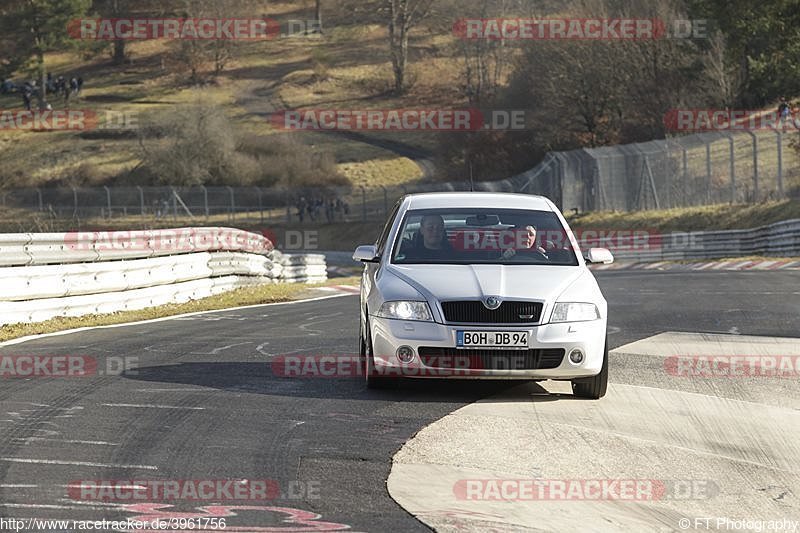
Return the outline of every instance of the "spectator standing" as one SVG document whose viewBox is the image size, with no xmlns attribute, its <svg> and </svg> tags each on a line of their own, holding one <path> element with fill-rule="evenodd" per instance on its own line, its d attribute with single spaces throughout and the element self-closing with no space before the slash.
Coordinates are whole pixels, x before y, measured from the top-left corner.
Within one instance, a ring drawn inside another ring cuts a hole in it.
<svg viewBox="0 0 800 533">
<path fill-rule="evenodd" d="M 27 111 L 31 111 L 31 92 L 27 89 L 29 88 L 25 87 L 22 92 L 23 103 L 25 108 Z"/>
<path fill-rule="evenodd" d="M 780 102 L 778 108 L 778 114 L 780 122 L 785 132 L 787 123 L 789 119 L 791 113 L 791 109 L 785 97 L 781 97 Z"/>
</svg>

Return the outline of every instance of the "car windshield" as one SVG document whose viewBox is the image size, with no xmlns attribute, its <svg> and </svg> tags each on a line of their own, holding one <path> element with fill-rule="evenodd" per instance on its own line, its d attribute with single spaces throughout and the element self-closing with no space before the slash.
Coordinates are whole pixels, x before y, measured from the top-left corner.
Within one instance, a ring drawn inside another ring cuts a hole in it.
<svg viewBox="0 0 800 533">
<path fill-rule="evenodd" d="M 392 260 L 393 264 L 460 264 L 547 265 L 576 266 L 578 261 L 566 230 L 555 213 L 547 211 L 481 208 L 477 209 L 449 209 L 411 210 L 406 213 L 393 248 Z"/>
</svg>

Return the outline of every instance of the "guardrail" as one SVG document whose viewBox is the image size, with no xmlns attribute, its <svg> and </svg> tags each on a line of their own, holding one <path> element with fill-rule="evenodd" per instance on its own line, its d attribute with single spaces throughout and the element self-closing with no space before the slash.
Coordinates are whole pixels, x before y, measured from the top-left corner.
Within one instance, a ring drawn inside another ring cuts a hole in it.
<svg viewBox="0 0 800 533">
<path fill-rule="evenodd" d="M 646 242 L 639 249 L 635 245 L 630 249 L 611 249 L 616 259 L 622 261 L 630 261 L 647 262 L 713 259 L 728 257 L 763 256 L 782 257 L 791 257 L 800 256 L 800 219 L 794 219 L 763 226 L 755 229 L 687 232 L 678 232 L 660 235 L 649 235 Z"/>
<path fill-rule="evenodd" d="M 324 256 L 281 254 L 265 236 L 229 228 L 186 228 L 175 230 L 33 234 L 0 234 L 0 324 L 41 321 L 60 316 L 76 316 L 132 310 L 202 298 L 240 287 L 266 283 L 308 283 L 324 281 L 327 277 L 327 268 Z"/>
</svg>

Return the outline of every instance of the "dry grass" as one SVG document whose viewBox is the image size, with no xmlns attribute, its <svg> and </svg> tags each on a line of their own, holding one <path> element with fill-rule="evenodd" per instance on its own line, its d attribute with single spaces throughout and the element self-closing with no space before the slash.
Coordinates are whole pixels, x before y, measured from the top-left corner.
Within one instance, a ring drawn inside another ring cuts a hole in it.
<svg viewBox="0 0 800 533">
<path fill-rule="evenodd" d="M 267 136 L 275 133 L 264 114 L 285 108 L 304 107 L 359 109 L 452 108 L 467 105 L 459 89 L 461 62 L 454 38 L 449 32 L 438 36 L 417 28 L 411 40 L 409 75 L 414 84 L 406 95 L 399 97 L 389 92 L 392 84 L 391 69 L 386 51 L 386 27 L 352 19 L 348 16 L 329 25 L 323 38 L 297 38 L 241 43 L 236 58 L 216 81 L 199 89 L 186 87 L 173 71 L 178 66 L 168 53 L 175 43 L 155 40 L 129 43 L 132 63 L 123 67 L 109 66 L 104 57 L 87 64 L 69 52 L 48 54 L 48 66 L 57 73 L 80 72 L 86 79 L 83 97 L 73 105 L 93 110 L 137 113 L 141 121 L 169 112 L 176 104 L 215 105 L 226 111 L 242 135 Z M 0 150 L 4 154 L 0 181 L 20 186 L 42 184 L 88 173 L 87 184 L 103 184 L 125 174 L 140 163 L 135 139 L 107 138 L 91 140 L 69 132 L 37 133 L 0 133 Z M 326 134 L 304 132 L 296 135 L 312 154 L 327 150 L 335 157 L 338 171 L 356 186 L 398 185 L 420 180 L 421 170 L 410 160 L 380 148 Z M 440 152 L 441 136 L 434 132 L 371 132 L 365 133 L 374 138 L 400 142 L 436 153 Z M 758 132 L 762 191 L 773 187 L 776 168 L 774 132 Z M 752 152 L 746 134 L 735 145 L 736 170 L 742 199 L 752 171 Z M 310 4 L 286 0 L 269 5 L 270 16 L 280 20 L 311 12 Z M 705 148 L 701 145 L 689 151 L 690 174 L 705 176 Z M 728 175 L 728 165 L 713 164 L 711 177 L 716 188 L 723 189 Z M 723 138 L 711 146 L 713 159 L 723 162 L 728 152 L 728 142 Z M 800 166 L 797 152 L 784 148 L 784 171 Z M 0 98 L 0 109 L 20 109 L 22 100 L 16 96 Z M 444 168 L 441 175 L 455 179 L 463 178 L 459 169 Z M 786 188 L 800 184 L 800 175 L 787 177 Z"/>
<path fill-rule="evenodd" d="M 695 207 L 633 212 L 598 212 L 566 216 L 572 228 L 641 229 L 667 231 L 694 231 L 756 228 L 763 225 L 790 219 L 800 219 L 800 201 L 788 200 L 747 205 L 724 204 Z"/>
<path fill-rule="evenodd" d="M 758 143 L 757 150 L 760 194 L 777 190 L 778 158 L 777 135 L 773 130 L 753 131 Z M 754 163 L 753 154 L 754 150 L 752 136 L 735 132 L 733 156 L 737 185 L 737 196 L 741 199 L 753 190 Z M 721 138 L 710 144 L 712 188 L 725 198 L 729 198 L 730 175 L 729 161 L 731 157 L 730 142 L 725 138 Z M 787 191 L 794 183 L 799 183 L 797 171 L 800 166 L 800 154 L 789 146 L 791 137 L 798 137 L 796 132 L 788 132 L 783 135 L 782 148 L 782 160 L 784 176 L 784 187 Z M 687 155 L 687 168 L 690 176 L 694 176 L 705 183 L 707 173 L 706 162 L 706 149 L 703 144 L 689 149 Z M 675 150 L 674 155 L 677 168 L 682 169 L 681 151 Z M 675 181 L 679 182 L 679 177 L 675 176 Z"/>
</svg>

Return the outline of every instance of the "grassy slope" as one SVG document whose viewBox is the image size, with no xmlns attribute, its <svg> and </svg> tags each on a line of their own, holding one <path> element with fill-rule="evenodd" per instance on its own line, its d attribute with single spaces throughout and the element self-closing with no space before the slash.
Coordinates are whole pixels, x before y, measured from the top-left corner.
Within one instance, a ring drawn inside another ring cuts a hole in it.
<svg viewBox="0 0 800 533">
<path fill-rule="evenodd" d="M 620 212 L 599 212 L 568 216 L 569 224 L 576 228 L 641 229 L 647 229 L 663 231 L 690 231 L 740 229 L 752 228 L 788 219 L 800 219 L 800 201 L 787 201 L 769 202 L 750 205 L 732 205 L 726 204 L 662 210 L 644 211 L 632 213 Z"/>
<path fill-rule="evenodd" d="M 365 50 L 361 31 L 350 21 L 354 28 L 341 27 L 324 38 L 296 38 L 241 44 L 237 58 L 217 80 L 216 84 L 199 89 L 182 86 L 181 76 L 169 73 L 179 66 L 170 59 L 169 50 L 175 44 L 163 41 L 133 42 L 128 46 L 133 62 L 123 67 L 111 66 L 104 57 L 87 63 L 70 52 L 51 53 L 47 58 L 48 68 L 57 75 L 82 75 L 86 81 L 81 97 L 70 102 L 73 109 L 88 109 L 99 112 L 135 113 L 140 122 L 169 110 L 176 104 L 213 103 L 222 107 L 241 133 L 267 136 L 275 133 L 262 113 L 283 109 L 286 105 L 317 104 L 321 99 L 360 98 L 368 94 L 360 90 L 363 75 L 374 74 L 379 78 L 391 72 L 388 62 L 370 66 L 364 63 L 377 54 Z M 131 169 L 139 162 L 137 141 L 133 139 L 98 138 L 88 139 L 75 132 L 14 132 L 0 132 L 0 152 L 3 162 L 2 177 L 21 175 L 25 185 L 45 185 L 48 181 L 89 174 L 90 184 L 102 184 L 114 176 Z M 422 175 L 419 167 L 410 160 L 384 149 L 323 134 L 304 132 L 296 135 L 312 149 L 331 151 L 336 157 L 339 171 L 355 185 L 390 185 L 414 181 Z M 278 20 L 289 17 L 299 18 L 297 1 L 271 5 L 271 15 Z M 22 102 L 18 95 L 0 96 L 0 110 L 21 110 Z M 303 102 L 285 102 L 283 92 L 298 91 L 309 98 Z M 316 83 L 312 65 L 325 65 L 324 82 Z M 373 105 L 389 107 L 393 104 L 378 96 Z M 50 98 L 55 109 L 65 108 L 61 98 Z M 384 46 L 382 35 L 375 35 L 375 46 Z M 272 86 L 280 87 L 273 98 L 269 90 Z"/>
<path fill-rule="evenodd" d="M 159 41 L 130 43 L 132 63 L 123 67 L 110 66 L 103 57 L 87 64 L 69 52 L 48 54 L 48 66 L 57 74 L 81 73 L 87 81 L 83 97 L 72 106 L 100 111 L 137 112 L 143 121 L 150 115 L 160 114 L 181 103 L 212 102 L 223 107 L 243 134 L 268 135 L 275 133 L 262 114 L 289 107 L 369 109 L 454 107 L 465 104 L 458 92 L 460 60 L 450 35 L 436 35 L 417 29 L 411 42 L 409 72 L 416 82 L 407 96 L 395 97 L 390 94 L 391 68 L 386 51 L 386 29 L 379 25 L 360 22 L 347 14 L 330 14 L 324 38 L 293 38 L 241 44 L 236 60 L 229 65 L 217 84 L 201 89 L 187 88 L 179 83 L 186 75 L 170 74 L 181 66 L 167 54 L 174 43 Z M 85 139 L 74 133 L 0 133 L 0 151 L 3 163 L 0 176 L 19 173 L 28 177 L 27 183 L 41 185 L 60 178 L 89 174 L 90 183 L 104 184 L 109 178 L 133 168 L 138 162 L 138 143 L 133 139 Z M 340 172 L 355 185 L 395 185 L 416 181 L 421 175 L 420 169 L 409 159 L 380 148 L 322 133 L 299 133 L 300 139 L 312 149 L 334 152 Z M 774 132 L 759 132 L 760 171 L 765 189 L 776 170 Z M 390 139 L 436 152 L 440 141 L 435 133 L 370 132 L 373 137 Z M 289 18 L 310 18 L 309 3 L 289 0 L 270 4 L 270 16 L 280 21 Z M 751 138 L 742 134 L 735 143 L 736 167 L 741 189 L 747 181 L 741 178 L 752 173 Z M 796 151 L 786 149 L 783 154 L 788 187 L 800 184 L 799 162 Z M 705 176 L 705 148 L 701 146 L 689 150 L 688 165 L 692 175 Z M 710 146 L 715 160 L 724 161 L 730 147 L 724 138 Z M 728 165 L 713 165 L 712 180 L 720 184 L 727 182 Z M 20 109 L 22 100 L 17 96 L 0 97 L 0 109 Z"/>
</svg>

